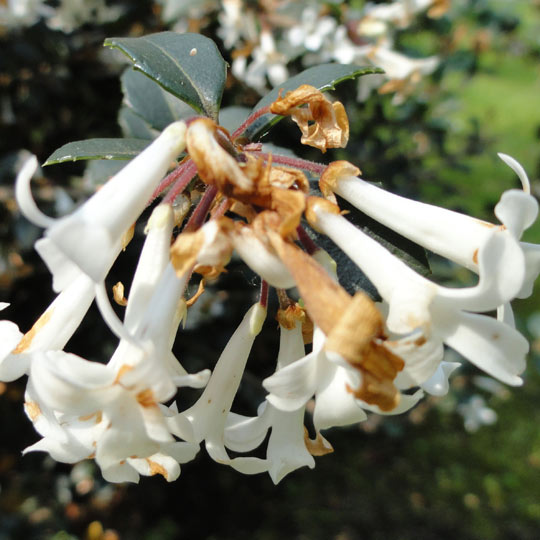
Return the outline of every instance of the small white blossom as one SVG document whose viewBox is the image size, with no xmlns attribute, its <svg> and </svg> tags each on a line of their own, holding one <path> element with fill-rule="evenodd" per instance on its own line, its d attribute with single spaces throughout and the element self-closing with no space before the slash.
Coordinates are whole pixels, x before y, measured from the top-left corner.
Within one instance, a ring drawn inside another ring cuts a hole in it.
<svg viewBox="0 0 540 540">
<path fill-rule="evenodd" d="M 284 55 L 277 50 L 275 41 L 272 35 L 269 31 L 263 31 L 260 36 L 260 42 L 258 46 L 254 48 L 251 54 L 253 59 L 248 65 L 246 56 L 240 56 L 234 59 L 232 66 L 232 73 L 251 87 L 262 93 L 267 89 L 267 78 L 272 86 L 276 86 L 286 81 L 288 77 L 288 71 L 286 67 L 286 59 Z"/>
<path fill-rule="evenodd" d="M 205 390 L 195 404 L 187 410 L 169 419 L 169 425 L 173 433 L 188 441 L 198 443 L 204 440 L 207 452 L 216 462 L 228 465 L 245 474 L 255 474 L 268 470 L 268 461 L 257 458 L 247 457 L 230 458 L 225 448 L 224 432 L 234 397 L 238 389 L 253 342 L 260 331 L 267 311 L 259 304 L 254 304 L 247 313 L 224 349 L 213 371 Z"/>
<path fill-rule="evenodd" d="M 470 398 L 468 402 L 458 405 L 457 412 L 463 416 L 465 429 L 470 432 L 476 432 L 480 427 L 494 424 L 497 420 L 497 415 L 494 410 L 486 406 L 485 400 L 481 396 L 475 395 Z"/>
<path fill-rule="evenodd" d="M 247 452 L 259 446 L 267 435 L 268 429 L 272 429 L 268 443 L 266 457 L 269 463 L 269 473 L 274 483 L 279 483 L 286 475 L 300 467 L 307 466 L 314 469 L 315 460 L 306 447 L 304 421 L 305 405 L 291 411 L 283 411 L 264 401 L 260 406 L 256 417 L 251 418 L 231 413 L 228 419 L 224 435 L 225 445 L 232 450 L 239 452 Z M 301 324 L 297 323 L 293 329 L 280 328 L 280 345 L 277 362 L 278 370 L 292 363 L 305 355 Z"/>
</svg>

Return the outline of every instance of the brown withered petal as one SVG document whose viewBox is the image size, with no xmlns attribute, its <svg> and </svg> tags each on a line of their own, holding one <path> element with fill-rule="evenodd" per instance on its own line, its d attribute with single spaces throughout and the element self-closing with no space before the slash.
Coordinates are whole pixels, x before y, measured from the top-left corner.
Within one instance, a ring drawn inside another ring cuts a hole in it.
<svg viewBox="0 0 540 540">
<path fill-rule="evenodd" d="M 275 211 L 279 215 L 281 222 L 278 231 L 280 235 L 284 238 L 292 234 L 295 235 L 297 227 L 300 225 L 300 221 L 306 205 L 306 195 L 302 192 L 293 190 L 277 188 L 273 188 L 271 194 L 271 209 Z"/>
<path fill-rule="evenodd" d="M 196 265 L 193 270 L 194 272 L 202 275 L 206 279 L 204 280 L 212 281 L 218 278 L 221 273 L 226 273 L 227 271 L 224 265 L 213 266 L 207 265 Z"/>
<path fill-rule="evenodd" d="M 328 148 L 338 148 L 347 146 L 349 135 L 349 124 L 345 109 L 341 103 L 328 100 L 321 91 L 311 85 L 302 85 L 295 90 L 287 92 L 284 97 L 280 97 L 269 106 L 272 113 L 284 116 L 290 116 L 299 127 L 302 133 L 301 143 L 318 148 L 323 152 Z M 308 108 L 299 108 L 307 104 Z"/>
<path fill-rule="evenodd" d="M 400 397 L 400 393 L 394 385 L 392 380 L 386 379 L 380 380 L 368 372 L 362 371 L 362 384 L 359 389 L 354 389 L 346 384 L 346 390 L 354 395 L 356 398 L 373 405 L 377 405 L 382 411 L 388 412 L 394 409 L 399 405 Z"/>
<path fill-rule="evenodd" d="M 302 333 L 303 341 L 305 345 L 309 344 L 313 342 L 314 325 L 312 320 L 307 313 L 305 319 L 302 325 Z"/>
<path fill-rule="evenodd" d="M 302 171 L 288 167 L 275 166 L 270 169 L 270 174 L 269 181 L 272 186 L 286 189 L 294 187 L 305 193 L 308 193 L 310 188 L 308 179 Z"/>
<path fill-rule="evenodd" d="M 347 161 L 342 160 L 338 161 L 335 161 L 329 164 L 320 177 L 319 182 L 319 189 L 326 199 L 335 204 L 337 203 L 334 193 L 338 179 L 345 177 L 355 177 L 361 174 L 360 169 Z"/>
<path fill-rule="evenodd" d="M 320 232 L 317 226 L 317 215 L 314 209 L 317 206 L 322 206 L 325 211 L 331 213 L 340 214 L 340 210 L 338 206 L 330 201 L 329 200 L 320 198 L 320 197 L 311 196 L 307 198 L 306 203 L 305 216 L 311 227 Z"/>
<path fill-rule="evenodd" d="M 239 216 L 245 218 L 248 223 L 250 223 L 256 218 L 257 214 L 256 210 L 250 205 L 237 201 L 233 201 L 233 202 L 229 210 Z"/>
<path fill-rule="evenodd" d="M 177 237 L 170 250 L 171 262 L 176 272 L 177 276 L 181 277 L 191 269 L 195 264 L 199 252 L 204 242 L 204 231 L 200 230 L 193 232 L 184 232 Z"/>
<path fill-rule="evenodd" d="M 395 92 L 401 92 L 405 90 L 406 84 L 406 79 L 392 79 L 381 85 L 378 89 L 378 94 L 383 95 Z"/>
<path fill-rule="evenodd" d="M 269 230 L 268 237 L 274 249 L 295 280 L 306 309 L 312 320 L 328 335 L 337 323 L 351 301 L 350 297 L 346 291 L 310 256 L 295 245 L 286 241 L 277 233 Z"/>
<path fill-rule="evenodd" d="M 327 335 L 325 349 L 337 352 L 351 364 L 355 364 L 359 362 L 364 352 L 373 339 L 383 337 L 384 333 L 384 325 L 382 317 L 372 300 L 365 293 L 358 292 L 350 300 L 338 322 Z"/>
<path fill-rule="evenodd" d="M 330 443 L 322 436 L 320 432 L 317 432 L 315 440 L 310 439 L 308 431 L 304 426 L 304 441 L 306 448 L 311 455 L 316 456 L 322 456 L 333 452 L 334 450 Z"/>
<path fill-rule="evenodd" d="M 362 372 L 362 383 L 359 389 L 349 389 L 358 398 L 375 405 L 386 411 L 392 410 L 398 405 L 400 396 L 399 392 L 393 383 L 397 373 L 403 369 L 404 363 L 402 359 L 394 354 L 383 345 L 384 333 L 384 323 L 380 313 L 371 299 L 361 292 L 357 292 L 342 315 L 339 321 L 327 335 L 325 350 L 337 353 L 350 364 Z"/>
<path fill-rule="evenodd" d="M 229 261 L 232 250 L 232 243 L 228 235 L 234 226 L 233 222 L 227 218 L 223 217 L 208 222 L 200 229 L 194 232 L 183 232 L 176 239 L 170 250 L 171 262 L 178 276 L 182 276 L 187 272 L 197 263 L 196 271 L 211 280 L 222 272 Z"/>
<path fill-rule="evenodd" d="M 248 191 L 253 190 L 253 182 L 245 175 L 236 159 L 227 152 L 215 138 L 219 128 L 211 119 L 196 119 L 189 125 L 186 135 L 186 143 L 189 154 L 197 167 L 198 174 L 205 183 L 216 186 L 225 195 L 229 196 L 235 187 L 241 190 Z"/>
</svg>

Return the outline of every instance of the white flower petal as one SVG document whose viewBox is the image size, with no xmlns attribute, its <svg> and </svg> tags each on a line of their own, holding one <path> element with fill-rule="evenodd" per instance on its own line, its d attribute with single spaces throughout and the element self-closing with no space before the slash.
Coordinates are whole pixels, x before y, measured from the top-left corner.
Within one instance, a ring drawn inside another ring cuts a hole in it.
<svg viewBox="0 0 540 540">
<path fill-rule="evenodd" d="M 511 327 L 493 318 L 487 316 L 463 312 L 448 327 L 452 333 L 444 338 L 447 344 L 485 372 L 507 384 L 518 387 L 523 381 L 518 375 L 522 373 L 526 366 L 525 358 L 529 348 L 528 342 L 521 334 Z"/>
<path fill-rule="evenodd" d="M 458 362 L 450 362 L 442 361 L 433 375 L 421 385 L 423 390 L 432 395 L 439 396 L 443 396 L 447 394 L 449 389 L 449 376 L 453 371 L 462 365 Z"/>
<path fill-rule="evenodd" d="M 121 463 L 114 464 L 108 467 L 101 467 L 101 471 L 104 479 L 108 482 L 115 483 L 128 482 L 139 483 L 139 473 L 129 464 L 126 462 L 119 464 Z"/>
<path fill-rule="evenodd" d="M 10 354 L 17 346 L 23 336 L 16 324 L 9 321 L 0 321 L 0 380 L 6 382 L 10 382 L 15 380 L 27 373 L 30 365 L 30 360 L 27 356 L 15 355 Z"/>
<path fill-rule="evenodd" d="M 36 156 L 31 156 L 25 163 L 17 176 L 15 184 L 15 196 L 20 209 L 24 216 L 33 223 L 41 227 L 50 227 L 56 220 L 47 216 L 40 211 L 35 202 L 31 193 L 30 182 L 38 167 L 38 162 Z"/>
<path fill-rule="evenodd" d="M 523 231 L 528 228 L 536 221 L 538 214 L 538 203 L 531 195 L 519 190 L 508 190 L 502 194 L 501 198 L 494 210 L 497 217 L 507 228 L 514 238 L 518 239 L 521 238 Z"/>
<path fill-rule="evenodd" d="M 351 378 L 349 371 L 346 368 L 326 363 L 324 370 L 326 372 L 324 376 L 320 376 L 319 387 L 317 391 L 314 415 L 314 424 L 317 431 L 336 426 L 344 426 L 360 422 L 366 420 L 367 416 L 365 412 L 358 404 L 353 394 L 347 390 L 347 385 L 352 388 L 356 388 L 358 384 L 356 380 Z"/>
<path fill-rule="evenodd" d="M 312 469 L 315 467 L 315 460 L 306 447 L 304 439 L 304 409 L 291 412 L 285 412 L 274 409 L 272 412 L 272 430 L 267 449 L 267 459 L 270 464 L 268 471 L 271 478 L 275 485 L 278 483 L 289 473 L 299 468 L 306 466 Z"/>
<path fill-rule="evenodd" d="M 174 224 L 172 207 L 167 204 L 160 204 L 153 211 L 146 228 L 147 236 L 139 260 L 129 293 L 129 298 L 124 319 L 124 323 L 129 332 L 134 332 L 140 319 L 140 315 L 146 308 L 157 284 L 169 261 L 169 254 L 171 237 Z"/>
<path fill-rule="evenodd" d="M 520 163 L 509 155 L 502 153 L 498 153 L 499 158 L 505 162 L 518 176 L 522 184 L 523 190 L 526 193 L 530 193 L 530 183 L 527 175 L 524 169 Z"/>
<path fill-rule="evenodd" d="M 422 384 L 432 377 L 436 371 L 444 355 L 444 349 L 442 340 L 432 336 L 426 336 L 420 332 L 416 333 L 396 341 L 387 342 L 387 346 L 391 352 L 402 358 L 405 362 L 405 366 L 403 370 L 399 372 L 395 380 L 395 385 L 401 389 L 407 389 Z"/>
<path fill-rule="evenodd" d="M 228 455 L 222 443 L 219 442 L 213 439 L 208 439 L 206 442 L 206 448 L 208 453 L 213 460 L 221 464 L 230 466 L 239 472 L 250 475 L 257 474 L 268 471 L 268 467 L 269 465 L 267 460 L 253 457 L 242 457 L 231 459 Z"/>
<path fill-rule="evenodd" d="M 115 373 L 104 365 L 87 361 L 75 355 L 58 351 L 45 353 L 35 353 L 35 357 L 31 364 L 30 375 L 34 383 L 36 392 L 40 399 L 48 406 L 54 409 L 82 415 L 93 413 L 102 409 L 104 405 L 115 399 L 119 393 L 113 384 L 115 377 Z"/>
<path fill-rule="evenodd" d="M 233 413 L 228 415 L 226 428 L 224 434 L 224 442 L 226 447 L 236 452 L 248 452 L 258 447 L 263 441 L 270 427 L 270 414 L 262 412 L 264 414 L 253 417 L 247 417 Z M 264 410 L 269 411 L 268 406 Z"/>
<path fill-rule="evenodd" d="M 317 387 L 318 371 L 318 357 L 321 352 L 313 352 L 308 355 L 277 371 L 271 376 L 267 378 L 263 381 L 263 386 L 270 394 L 265 398 L 278 409 L 286 411 L 293 411 L 303 406 L 314 394 Z"/>
</svg>

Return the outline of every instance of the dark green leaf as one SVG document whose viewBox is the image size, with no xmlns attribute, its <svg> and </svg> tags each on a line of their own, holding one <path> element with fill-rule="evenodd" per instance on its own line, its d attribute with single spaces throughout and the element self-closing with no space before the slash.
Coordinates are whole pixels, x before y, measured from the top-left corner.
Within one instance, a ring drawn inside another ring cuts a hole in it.
<svg viewBox="0 0 540 540">
<path fill-rule="evenodd" d="M 252 113 L 264 107 L 269 105 L 278 98 L 280 91 L 286 92 L 295 89 L 301 85 L 308 84 L 313 86 L 324 92 L 330 90 L 334 89 L 336 85 L 346 80 L 353 79 L 365 75 L 385 72 L 379 68 L 373 67 L 360 67 L 356 65 L 336 64 L 322 64 L 322 65 L 311 67 L 295 76 L 290 79 L 281 85 L 277 86 L 261 99 L 253 109 Z M 284 117 L 268 113 L 259 118 L 244 131 L 242 135 L 246 137 L 250 140 L 254 140 L 260 138 L 268 131 L 271 126 L 280 121 Z"/>
<path fill-rule="evenodd" d="M 51 154 L 44 164 L 44 166 L 70 161 L 88 160 L 95 159 L 120 160 L 128 160 L 133 158 L 141 152 L 151 141 L 144 139 L 131 139 L 98 138 L 79 141 L 77 141 L 66 144 Z"/>
<path fill-rule="evenodd" d="M 110 160 L 103 160 L 97 159 L 89 161 L 85 169 L 85 181 L 88 181 L 91 185 L 96 187 L 108 181 L 112 177 L 119 172 L 122 168 L 126 166 L 126 161 Z"/>
<path fill-rule="evenodd" d="M 122 130 L 123 136 L 129 138 L 146 139 L 151 141 L 159 134 L 153 130 L 148 122 L 138 115 L 130 108 L 126 106 L 122 106 L 118 114 L 118 122 Z"/>
<path fill-rule="evenodd" d="M 172 32 L 162 32 L 138 38 L 106 38 L 104 45 L 119 49 L 133 61 L 133 67 L 160 84 L 163 88 L 191 106 L 199 112 L 217 120 L 222 95 L 226 76 L 226 64 L 213 41 L 199 34 L 179 34 Z"/>
<path fill-rule="evenodd" d="M 161 131 L 174 121 L 186 118 L 196 114 L 193 108 L 170 93 L 162 89 L 157 83 L 140 72 L 131 69 L 127 69 L 122 76 L 121 80 L 124 97 L 124 104 L 137 115 L 146 121 L 150 128 Z"/>
<path fill-rule="evenodd" d="M 226 129 L 232 133 L 234 131 L 240 126 L 247 116 L 251 113 L 251 109 L 247 107 L 237 106 L 228 106 L 220 109 L 219 116 L 219 124 Z"/>
</svg>

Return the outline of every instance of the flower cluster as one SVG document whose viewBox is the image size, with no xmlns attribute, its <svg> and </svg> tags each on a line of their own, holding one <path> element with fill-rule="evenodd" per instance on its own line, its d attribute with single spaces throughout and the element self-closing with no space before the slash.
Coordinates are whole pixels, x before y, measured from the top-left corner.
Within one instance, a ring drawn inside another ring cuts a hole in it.
<svg viewBox="0 0 540 540">
<path fill-rule="evenodd" d="M 274 2 L 249 2 L 242 0 L 207 1 L 194 3 L 175 0 L 158 0 L 162 7 L 162 17 L 166 23 L 175 23 L 174 28 L 180 31 L 199 29 L 201 24 L 217 11 L 218 35 L 223 41 L 224 47 L 232 52 L 231 72 L 240 80 L 260 93 L 264 93 L 268 86 L 278 86 L 289 78 L 289 65 L 299 59 L 305 67 L 327 62 L 363 65 L 374 65 L 384 69 L 385 75 L 359 80 L 358 97 L 363 102 L 375 88 L 381 93 L 394 93 L 394 104 L 402 103 L 425 74 L 429 75 L 438 67 L 438 57 L 411 58 L 396 48 L 396 33 L 410 27 L 420 15 L 426 14 L 429 18 L 439 18 L 447 12 L 450 6 L 450 0 L 396 0 L 384 4 L 367 2 L 361 11 L 353 10 L 342 4 L 338 10 L 330 10 L 319 1 L 301 2 L 286 1 Z"/>
<path fill-rule="evenodd" d="M 368 412 L 396 415 L 412 408 L 425 394 L 444 395 L 448 390 L 448 376 L 459 364 L 442 360 L 445 345 L 505 384 L 520 386 L 529 344 L 514 327 L 510 301 L 528 296 L 540 269 L 540 246 L 519 241 L 524 230 L 536 220 L 538 209 L 523 168 L 509 156 L 499 155 L 517 174 L 524 188 L 505 191 L 494 211 L 501 224 L 492 224 L 441 208 L 396 196 L 358 177 L 360 171 L 349 162 L 337 161 L 328 166 L 263 151 L 261 145 L 243 142 L 240 129 L 231 134 L 207 117 L 175 122 L 73 213 L 55 220 L 41 213 L 32 198 L 29 185 L 38 161 L 31 158 L 17 176 L 16 195 L 23 214 L 46 230 L 35 246 L 51 272 L 57 298 L 24 336 L 9 320 L 1 323 L 3 349 L 0 359 L 0 380 L 9 381 L 28 375 L 24 409 L 42 438 L 25 451 L 43 450 L 59 461 L 70 463 L 94 458 L 107 481 L 137 481 L 140 475 L 160 474 L 170 482 L 178 477 L 181 465 L 193 459 L 203 441 L 210 458 L 246 474 L 268 472 L 275 483 L 299 467 L 315 465 L 314 457 L 333 451 L 320 431 L 365 420 Z M 260 299 L 246 313 L 213 368 L 190 374 L 173 354 L 172 346 L 180 325 L 199 295 L 186 301 L 186 286 L 195 273 L 201 276 L 199 294 L 224 271 L 234 251 L 261 279 Z M 420 275 L 380 243 L 348 221 L 339 206 L 343 200 L 420 245 L 478 274 L 478 284 L 464 288 L 446 288 Z M 323 151 L 346 146 L 350 132 L 344 108 L 307 84 L 278 97 L 267 109 L 272 113 L 291 117 L 302 131 L 302 142 Z M 268 394 L 251 418 L 231 410 L 255 340 L 267 316 L 269 288 L 277 289 L 280 343 L 275 372 L 261 383 Z M 121 321 L 111 305 L 104 281 L 115 260 L 130 241 L 133 225 L 150 202 L 166 191 L 147 223 L 145 243 L 126 300 L 122 283 L 115 285 L 112 298 L 126 309 Z M 107 363 L 91 361 L 64 350 L 94 300 L 119 343 Z M 314 241 L 313 230 L 328 237 L 345 252 L 374 285 L 383 301 L 377 304 L 361 290 L 351 296 L 338 282 L 335 262 Z M 186 410 L 179 410 L 175 399 L 185 386 L 202 390 L 197 401 Z M 179 212 L 178 199 L 196 201 L 184 228 L 177 232 L 187 212 Z M 305 426 L 307 410 L 313 413 L 313 438 Z M 249 454 L 266 441 L 266 454 Z M 316 188 L 305 174 L 320 177 Z M 259 110 L 242 127 L 261 115 Z"/>
<path fill-rule="evenodd" d="M 99 24 L 115 21 L 123 12 L 123 8 L 107 6 L 105 0 L 60 0 L 57 7 L 52 6 L 44 0 L 8 0 L 0 5 L 0 27 L 15 28 L 25 26 L 31 26 L 43 18 L 49 28 L 68 33 L 81 26 L 88 23 Z"/>
</svg>

